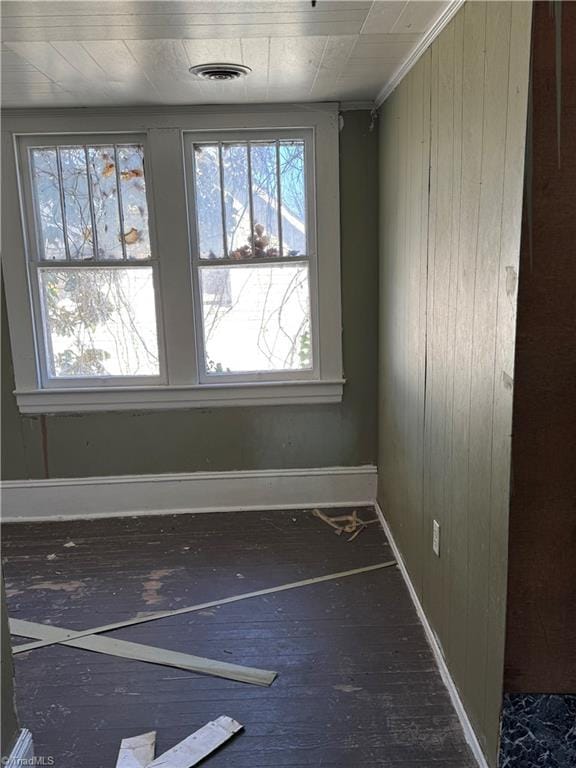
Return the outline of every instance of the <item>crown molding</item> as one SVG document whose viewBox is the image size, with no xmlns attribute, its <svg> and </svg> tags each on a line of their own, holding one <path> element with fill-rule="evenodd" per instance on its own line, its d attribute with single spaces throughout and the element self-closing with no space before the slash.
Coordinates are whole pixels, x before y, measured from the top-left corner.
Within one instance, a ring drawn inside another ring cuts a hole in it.
<svg viewBox="0 0 576 768">
<path fill-rule="evenodd" d="M 423 54 L 448 24 L 467 0 L 452 0 L 441 15 L 436 20 L 409 55 L 379 92 L 375 100 L 375 106 L 379 108 L 395 89 Z"/>
</svg>

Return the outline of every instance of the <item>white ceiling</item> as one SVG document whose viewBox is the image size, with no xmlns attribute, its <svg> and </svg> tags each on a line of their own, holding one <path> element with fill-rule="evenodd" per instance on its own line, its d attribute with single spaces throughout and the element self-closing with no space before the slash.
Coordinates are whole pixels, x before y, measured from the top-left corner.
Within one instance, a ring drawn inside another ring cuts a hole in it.
<svg viewBox="0 0 576 768">
<path fill-rule="evenodd" d="M 277 0 L 185 0 L 155 1 L 82 0 L 74 2 L 47 0 L 2 1 L 2 105 L 12 107 L 97 106 L 312 101 L 373 101 L 454 2 L 366 0 L 318 0 L 314 9 L 310 1 L 284 2 Z M 229 83 L 212 83 L 195 80 L 187 70 L 192 65 L 217 61 L 241 63 L 252 67 L 253 73 L 243 80 Z"/>
</svg>

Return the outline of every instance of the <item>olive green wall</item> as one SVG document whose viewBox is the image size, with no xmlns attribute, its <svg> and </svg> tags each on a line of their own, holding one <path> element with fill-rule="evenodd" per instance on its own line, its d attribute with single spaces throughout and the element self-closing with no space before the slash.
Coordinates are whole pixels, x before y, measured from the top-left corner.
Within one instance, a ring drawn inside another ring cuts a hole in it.
<svg viewBox="0 0 576 768">
<path fill-rule="evenodd" d="M 529 59 L 531 4 L 524 2 L 467 2 L 380 110 L 380 147 L 379 500 L 489 764 L 496 765 L 503 669 L 514 347 Z M 432 551 L 432 520 L 440 522 L 440 557 Z"/>
<path fill-rule="evenodd" d="M 45 418 L 45 448 L 43 452 L 41 419 L 20 416 L 12 396 L 13 380 L 5 315 L 2 326 L 2 399 L 3 421 L 2 469 L 4 479 L 97 476 L 127 474 L 332 466 L 374 464 L 376 457 L 377 293 L 377 150 L 377 130 L 370 131 L 370 114 L 366 111 L 344 112 L 340 157 L 342 287 L 344 368 L 347 381 L 342 404 L 212 409 L 162 412 L 51 416 Z"/>
</svg>

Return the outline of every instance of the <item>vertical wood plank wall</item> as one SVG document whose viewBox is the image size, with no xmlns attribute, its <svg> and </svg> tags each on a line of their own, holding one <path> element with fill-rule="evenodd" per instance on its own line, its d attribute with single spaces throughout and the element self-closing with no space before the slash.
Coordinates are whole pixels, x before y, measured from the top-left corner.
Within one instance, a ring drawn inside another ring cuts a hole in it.
<svg viewBox="0 0 576 768">
<path fill-rule="evenodd" d="M 495 766 L 501 701 L 505 615 L 511 426 L 517 278 L 519 255 L 530 39 L 531 4 L 527 2 L 472 2 L 466 3 L 380 110 L 380 228 L 379 499 L 489 762 Z M 432 552 L 432 520 L 441 525 L 440 558 Z"/>
</svg>

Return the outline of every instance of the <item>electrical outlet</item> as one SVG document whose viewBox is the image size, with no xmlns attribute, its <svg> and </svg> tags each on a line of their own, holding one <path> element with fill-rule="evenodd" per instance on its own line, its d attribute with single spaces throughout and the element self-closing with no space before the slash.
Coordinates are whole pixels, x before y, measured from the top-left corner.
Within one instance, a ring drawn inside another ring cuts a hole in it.
<svg viewBox="0 0 576 768">
<path fill-rule="evenodd" d="M 440 527 L 439 523 L 435 520 L 433 520 L 433 538 L 432 545 L 433 551 L 436 556 L 440 557 Z"/>
</svg>

